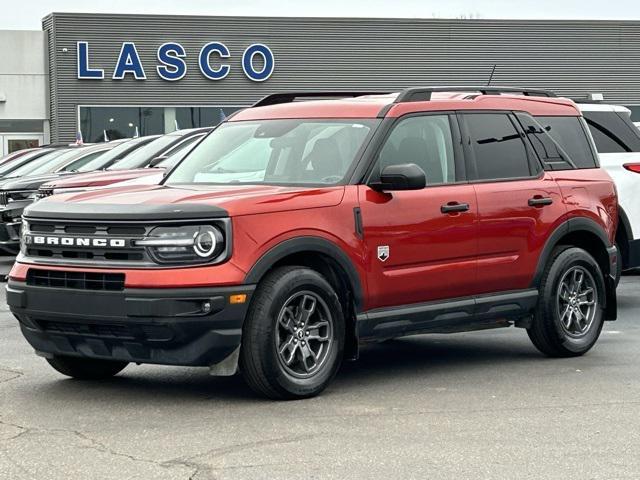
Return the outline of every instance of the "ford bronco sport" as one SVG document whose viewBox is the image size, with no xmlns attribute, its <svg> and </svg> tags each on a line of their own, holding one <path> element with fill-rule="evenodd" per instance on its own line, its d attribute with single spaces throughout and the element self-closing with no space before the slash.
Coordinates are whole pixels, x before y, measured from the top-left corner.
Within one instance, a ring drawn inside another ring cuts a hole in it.
<svg viewBox="0 0 640 480">
<path fill-rule="evenodd" d="M 618 214 L 615 188 L 608 174 L 597 167 L 596 149 L 573 101 L 547 97 L 544 91 L 490 87 L 433 87 L 408 89 L 394 94 L 324 93 L 271 95 L 233 116 L 206 137 L 157 185 L 55 195 L 34 203 L 25 211 L 20 254 L 10 274 L 6 298 L 29 344 L 58 371 L 74 378 L 97 379 L 116 375 L 130 362 L 210 367 L 213 374 L 232 375 L 239 370 L 253 390 L 272 398 L 301 398 L 319 394 L 333 378 L 344 358 L 356 359 L 360 344 L 420 333 L 444 333 L 513 326 L 525 328 L 534 345 L 546 355 L 560 357 L 583 355 L 595 344 L 605 321 L 617 317 L 614 278 L 617 256 L 614 241 Z M 581 158 L 573 158 L 534 117 L 574 117 L 581 126 Z"/>
</svg>

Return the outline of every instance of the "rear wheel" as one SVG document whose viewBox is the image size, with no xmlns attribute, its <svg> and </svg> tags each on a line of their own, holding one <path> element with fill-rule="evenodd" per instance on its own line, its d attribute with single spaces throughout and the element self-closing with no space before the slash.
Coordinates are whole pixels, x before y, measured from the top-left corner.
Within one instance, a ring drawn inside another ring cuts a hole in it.
<svg viewBox="0 0 640 480">
<path fill-rule="evenodd" d="M 599 266 L 592 256 L 583 249 L 572 247 L 560 247 L 554 251 L 552 258 L 544 272 L 541 284 L 538 305 L 532 324 L 528 331 L 529 336 L 533 343 L 541 352 L 553 357 L 566 357 L 582 355 L 592 348 L 599 336 L 603 325 L 604 313 L 605 286 L 603 275 Z"/>
<path fill-rule="evenodd" d="M 64 375 L 77 379 L 88 380 L 98 380 L 108 378 L 114 376 L 123 370 L 129 364 L 127 362 L 91 359 L 78 357 L 54 356 L 46 361 L 56 370 Z"/>
<path fill-rule="evenodd" d="M 258 286 L 244 326 L 240 362 L 241 371 L 246 381 L 254 391 L 273 399 L 291 399 L 311 397 L 320 393 L 334 377 L 340 365 L 343 354 L 345 331 L 342 306 L 336 293 L 328 281 L 316 271 L 301 267 L 284 267 L 273 271 Z"/>
</svg>

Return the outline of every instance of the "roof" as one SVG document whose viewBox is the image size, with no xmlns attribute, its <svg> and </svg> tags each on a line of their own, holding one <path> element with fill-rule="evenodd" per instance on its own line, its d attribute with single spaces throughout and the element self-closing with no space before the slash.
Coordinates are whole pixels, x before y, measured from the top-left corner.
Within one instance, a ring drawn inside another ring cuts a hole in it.
<svg viewBox="0 0 640 480">
<path fill-rule="evenodd" d="M 366 95 L 346 98 L 326 100 L 292 101 L 248 108 L 239 112 L 228 120 L 232 122 L 250 120 L 282 119 L 291 118 L 370 118 L 397 117 L 407 114 L 417 112 L 474 110 L 510 110 L 527 112 L 533 115 L 560 116 L 579 116 L 580 112 L 572 100 L 563 98 L 513 94 L 477 94 L 472 86 L 463 94 L 459 89 L 448 92 L 440 87 L 428 95 L 429 100 L 419 101 L 398 101 L 405 92 Z"/>
</svg>

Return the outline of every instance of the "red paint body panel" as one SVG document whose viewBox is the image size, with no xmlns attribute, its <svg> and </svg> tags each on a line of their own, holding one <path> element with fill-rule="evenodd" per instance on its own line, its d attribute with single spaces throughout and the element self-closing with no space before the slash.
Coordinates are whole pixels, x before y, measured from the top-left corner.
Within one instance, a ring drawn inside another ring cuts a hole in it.
<svg viewBox="0 0 640 480">
<path fill-rule="evenodd" d="M 609 175 L 604 169 L 590 169 L 552 172 L 553 177 L 560 187 L 567 209 L 568 218 L 588 218 L 594 221 L 606 231 L 610 242 L 614 244 L 618 218 L 618 209 L 617 194 L 614 183 Z"/>
<path fill-rule="evenodd" d="M 537 265 L 538 259 L 552 231 L 566 219 L 566 210 L 560 190 L 553 177 L 546 172 L 541 178 L 511 181 L 474 184 L 478 199 L 479 218 L 478 239 L 478 283 L 482 293 L 487 293 L 530 288 Z M 554 202 L 549 206 L 533 207 L 528 205 L 529 198 L 551 198 Z"/>
<path fill-rule="evenodd" d="M 116 203 L 123 206 L 143 203 L 150 204 L 177 204 L 186 203 L 195 204 L 202 203 L 225 209 L 232 217 L 244 215 L 317 208 L 339 205 L 344 194 L 344 186 L 317 188 L 268 186 L 251 185 L 199 186 L 195 185 L 182 188 L 152 185 L 150 186 L 118 187 L 113 189 L 88 191 L 56 195 L 53 200 L 59 202 L 88 202 L 97 206 Z"/>
<path fill-rule="evenodd" d="M 473 295 L 477 289 L 477 214 L 475 193 L 472 185 L 454 185 L 426 188 L 421 190 L 380 193 L 360 184 L 358 190 L 364 228 L 365 248 L 364 262 L 369 282 L 369 307 L 374 308 Z M 441 206 L 452 201 L 469 204 L 472 208 L 467 213 L 443 214 L 440 210 Z M 389 258 L 382 263 L 377 257 L 377 246 L 389 246 Z"/>
</svg>

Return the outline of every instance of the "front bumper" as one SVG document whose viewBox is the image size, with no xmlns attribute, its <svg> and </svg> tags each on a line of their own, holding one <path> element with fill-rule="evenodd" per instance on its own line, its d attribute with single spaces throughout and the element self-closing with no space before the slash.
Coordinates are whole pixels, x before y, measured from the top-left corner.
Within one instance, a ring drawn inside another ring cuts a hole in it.
<svg viewBox="0 0 640 480">
<path fill-rule="evenodd" d="M 44 356 L 60 355 L 143 363 L 188 366 L 208 366 L 215 365 L 231 355 L 240 346 L 242 327 L 251 295 L 255 286 L 173 289 L 138 289 L 126 288 L 121 291 L 95 291 L 35 286 L 12 280 L 7 284 L 7 303 L 19 322 L 23 334 L 35 351 Z M 245 303 L 230 304 L 229 295 L 247 294 Z"/>
</svg>

